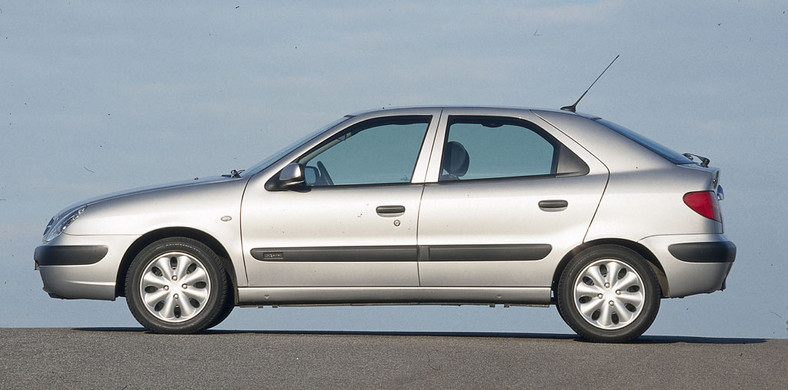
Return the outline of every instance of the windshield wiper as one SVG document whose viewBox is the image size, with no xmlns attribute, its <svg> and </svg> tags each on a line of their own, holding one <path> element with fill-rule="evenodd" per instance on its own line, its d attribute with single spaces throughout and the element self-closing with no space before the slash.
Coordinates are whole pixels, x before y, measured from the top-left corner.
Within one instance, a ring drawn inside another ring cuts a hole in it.
<svg viewBox="0 0 788 390">
<path fill-rule="evenodd" d="M 243 170 L 238 170 L 232 169 L 229 174 L 225 174 L 221 176 L 223 177 L 235 178 L 239 178 L 241 177 L 240 174 L 245 171 Z"/>
<path fill-rule="evenodd" d="M 690 153 L 683 153 L 683 156 L 687 157 L 691 161 L 695 162 L 696 158 L 700 161 L 699 164 L 702 167 L 708 167 L 709 163 L 710 163 L 710 159 L 707 158 L 696 154 Z"/>
</svg>

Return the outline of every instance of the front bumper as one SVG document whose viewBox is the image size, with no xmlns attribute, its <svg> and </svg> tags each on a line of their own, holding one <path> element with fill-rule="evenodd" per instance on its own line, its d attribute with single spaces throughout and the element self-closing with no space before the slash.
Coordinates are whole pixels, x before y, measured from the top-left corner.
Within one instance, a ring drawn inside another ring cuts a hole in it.
<svg viewBox="0 0 788 390">
<path fill-rule="evenodd" d="M 65 265 L 84 265 L 93 264 L 99 261 L 105 257 L 108 251 L 108 247 L 101 245 L 74 245 L 70 246 L 64 245 L 43 245 L 36 248 L 34 255 L 36 266 Z"/>
<path fill-rule="evenodd" d="M 34 256 L 35 268 L 39 271 L 43 284 L 43 290 L 53 298 L 114 300 L 116 296 L 116 288 L 118 273 L 125 252 L 138 236 L 115 235 L 111 236 L 72 236 L 63 234 L 53 241 L 36 248 Z"/>
</svg>

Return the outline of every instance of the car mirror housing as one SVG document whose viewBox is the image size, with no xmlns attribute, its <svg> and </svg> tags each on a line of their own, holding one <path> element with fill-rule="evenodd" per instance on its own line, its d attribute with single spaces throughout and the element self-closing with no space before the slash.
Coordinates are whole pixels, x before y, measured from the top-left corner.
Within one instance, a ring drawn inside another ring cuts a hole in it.
<svg viewBox="0 0 788 390">
<path fill-rule="evenodd" d="M 265 189 L 269 191 L 281 191 L 297 189 L 305 185 L 305 181 L 304 166 L 297 163 L 291 163 L 286 166 L 265 183 Z"/>
<path fill-rule="evenodd" d="M 280 171 L 278 181 L 279 187 L 284 189 L 300 185 L 305 183 L 305 179 L 303 165 L 296 163 L 291 163 L 286 166 Z"/>
</svg>

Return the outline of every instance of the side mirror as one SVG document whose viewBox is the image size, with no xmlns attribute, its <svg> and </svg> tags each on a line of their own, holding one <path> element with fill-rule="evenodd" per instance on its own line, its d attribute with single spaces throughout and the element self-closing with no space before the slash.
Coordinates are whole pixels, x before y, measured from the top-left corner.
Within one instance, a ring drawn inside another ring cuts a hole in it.
<svg viewBox="0 0 788 390">
<path fill-rule="evenodd" d="M 291 163 L 286 166 L 280 171 L 278 179 L 278 183 L 279 187 L 284 189 L 299 185 L 305 183 L 304 171 L 302 165 L 295 163 Z"/>
</svg>

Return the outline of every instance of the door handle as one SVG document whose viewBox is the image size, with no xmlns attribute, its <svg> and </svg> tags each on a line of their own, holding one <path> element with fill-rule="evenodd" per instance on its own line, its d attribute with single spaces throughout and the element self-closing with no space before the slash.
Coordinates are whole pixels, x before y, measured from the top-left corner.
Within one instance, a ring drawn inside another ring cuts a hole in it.
<svg viewBox="0 0 788 390">
<path fill-rule="evenodd" d="M 386 214 L 400 214 L 404 213 L 406 210 L 405 206 L 399 205 L 381 205 L 376 208 L 376 212 L 381 215 Z"/>
<path fill-rule="evenodd" d="M 539 208 L 545 211 L 560 211 L 568 207 L 568 201 L 564 200 L 543 200 L 538 203 Z"/>
</svg>

